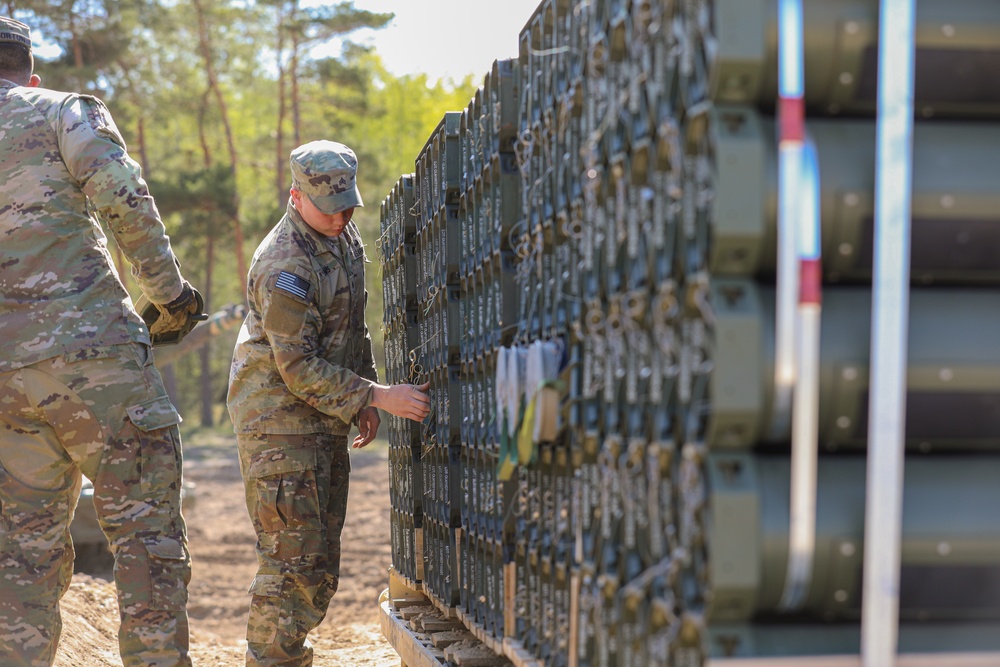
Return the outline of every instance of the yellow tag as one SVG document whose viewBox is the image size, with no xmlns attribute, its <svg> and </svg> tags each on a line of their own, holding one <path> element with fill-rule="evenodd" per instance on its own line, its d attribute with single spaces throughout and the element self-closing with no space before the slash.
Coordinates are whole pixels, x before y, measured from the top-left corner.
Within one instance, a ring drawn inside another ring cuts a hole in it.
<svg viewBox="0 0 1000 667">
<path fill-rule="evenodd" d="M 518 462 L 516 449 L 510 449 L 509 435 L 506 427 L 501 428 L 500 448 L 497 472 L 497 477 L 499 481 L 509 481 L 512 477 Z"/>
<path fill-rule="evenodd" d="M 517 448 L 518 461 L 522 465 L 529 465 L 534 463 L 536 455 L 536 448 L 533 440 L 537 395 L 526 406 L 518 435 Z"/>
</svg>

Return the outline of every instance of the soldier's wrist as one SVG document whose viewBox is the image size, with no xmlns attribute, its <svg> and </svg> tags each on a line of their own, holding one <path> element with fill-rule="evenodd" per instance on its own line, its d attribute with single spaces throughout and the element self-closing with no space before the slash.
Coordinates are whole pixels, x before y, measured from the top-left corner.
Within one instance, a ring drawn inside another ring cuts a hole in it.
<svg viewBox="0 0 1000 667">
<path fill-rule="evenodd" d="M 161 297 L 152 297 L 149 295 L 145 295 L 146 299 L 151 303 L 158 307 L 165 307 L 180 298 L 184 291 L 186 282 L 182 282 L 175 292 L 171 292 L 169 297 L 164 299 Z"/>
<path fill-rule="evenodd" d="M 369 395 L 369 399 L 366 407 L 384 408 L 384 406 L 387 395 L 388 387 L 373 382 L 371 386 L 371 390 Z"/>
</svg>

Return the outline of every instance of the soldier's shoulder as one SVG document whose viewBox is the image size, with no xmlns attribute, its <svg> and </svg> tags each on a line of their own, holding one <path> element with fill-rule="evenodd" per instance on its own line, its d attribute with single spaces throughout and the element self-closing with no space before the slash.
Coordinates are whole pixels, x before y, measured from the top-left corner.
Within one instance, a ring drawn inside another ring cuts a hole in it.
<svg viewBox="0 0 1000 667">
<path fill-rule="evenodd" d="M 14 96 L 18 98 L 22 101 L 40 110 L 51 108 L 58 109 L 66 101 L 72 98 L 79 98 L 78 94 L 38 87 L 22 86 L 10 89 L 10 96 Z"/>
<path fill-rule="evenodd" d="M 52 122 L 61 122 L 69 131 L 83 124 L 93 128 L 99 133 L 102 131 L 124 148 L 124 143 L 105 103 L 93 95 L 60 91 L 38 87 L 20 87 L 12 89 L 22 104 L 21 112 L 38 114 Z"/>
<path fill-rule="evenodd" d="M 296 238 L 294 227 L 287 223 L 287 219 L 283 219 L 271 230 L 258 247 L 255 253 L 253 272 L 259 276 L 285 270 L 293 270 L 308 271 L 311 265 L 310 256 L 305 252 Z"/>
<path fill-rule="evenodd" d="M 22 96 L 61 101 L 71 97 L 80 97 L 79 93 L 65 91 L 61 91 L 40 86 L 33 87 L 29 86 L 23 86 L 15 89 Z"/>
<path fill-rule="evenodd" d="M 291 238 L 292 229 L 288 222 L 287 216 L 283 216 L 281 220 L 272 227 L 259 244 L 255 252 L 255 258 L 272 257 L 279 255 L 293 253 L 295 252 L 294 244 Z"/>
<path fill-rule="evenodd" d="M 276 273 L 283 271 L 291 271 L 297 273 L 312 273 L 312 267 L 311 263 L 306 257 L 299 255 L 276 252 L 274 253 L 266 253 L 259 255 L 254 265 L 254 273 L 258 276 L 266 275 Z"/>
</svg>

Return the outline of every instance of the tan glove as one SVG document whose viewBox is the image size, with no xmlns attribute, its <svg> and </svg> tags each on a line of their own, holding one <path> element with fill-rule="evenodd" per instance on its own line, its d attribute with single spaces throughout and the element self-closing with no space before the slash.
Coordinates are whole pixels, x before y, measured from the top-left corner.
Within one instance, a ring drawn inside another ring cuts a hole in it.
<svg viewBox="0 0 1000 667">
<path fill-rule="evenodd" d="M 208 315 L 204 311 L 204 302 L 200 293 L 185 281 L 180 295 L 168 304 L 154 304 L 143 296 L 136 302 L 136 307 L 148 328 L 153 346 L 173 344 L 180 342 L 199 322 L 207 319 Z"/>
</svg>

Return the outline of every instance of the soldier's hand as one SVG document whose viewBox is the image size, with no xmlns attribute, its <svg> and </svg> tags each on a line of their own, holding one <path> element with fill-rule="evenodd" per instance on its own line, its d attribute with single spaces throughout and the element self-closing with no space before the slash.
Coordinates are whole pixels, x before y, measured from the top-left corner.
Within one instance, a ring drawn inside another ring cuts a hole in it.
<svg viewBox="0 0 1000 667">
<path fill-rule="evenodd" d="M 359 435 L 355 438 L 352 444 L 353 448 L 363 448 L 375 438 L 380 424 L 380 419 L 377 408 L 369 406 L 359 411 L 357 418 L 357 423 L 359 431 Z"/>
<path fill-rule="evenodd" d="M 185 281 L 179 296 L 167 304 L 149 304 L 139 308 L 140 314 L 148 327 L 153 345 L 177 343 L 192 330 L 197 323 L 207 319 L 208 315 L 203 313 L 204 302 L 200 293 Z"/>
<path fill-rule="evenodd" d="M 419 385 L 404 384 L 387 386 L 378 384 L 374 387 L 371 405 L 384 410 L 394 415 L 416 421 L 422 421 L 430 414 L 430 398 L 427 392 L 430 386 L 429 382 Z"/>
</svg>

